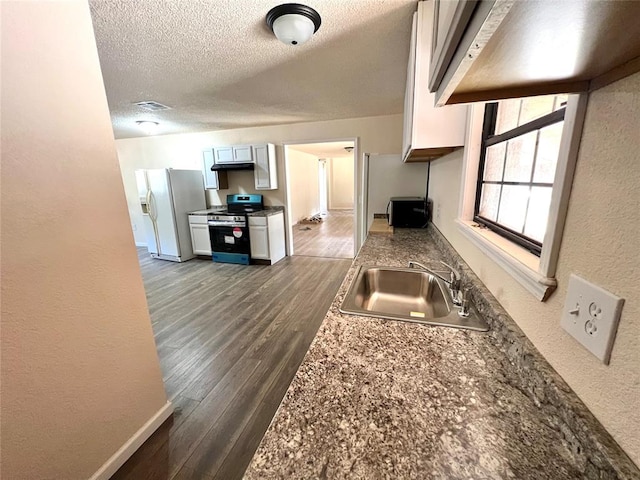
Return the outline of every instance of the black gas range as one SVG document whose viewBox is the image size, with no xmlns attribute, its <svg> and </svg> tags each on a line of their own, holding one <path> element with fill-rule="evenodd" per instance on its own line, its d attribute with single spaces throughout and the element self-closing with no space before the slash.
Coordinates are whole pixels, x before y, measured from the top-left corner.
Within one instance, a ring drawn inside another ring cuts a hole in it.
<svg viewBox="0 0 640 480">
<path fill-rule="evenodd" d="M 227 207 L 207 216 L 212 249 L 213 262 L 244 264 L 248 266 L 250 259 L 249 231 L 247 217 L 248 213 L 264 210 L 263 196 L 258 194 L 235 194 L 227 196 Z"/>
</svg>

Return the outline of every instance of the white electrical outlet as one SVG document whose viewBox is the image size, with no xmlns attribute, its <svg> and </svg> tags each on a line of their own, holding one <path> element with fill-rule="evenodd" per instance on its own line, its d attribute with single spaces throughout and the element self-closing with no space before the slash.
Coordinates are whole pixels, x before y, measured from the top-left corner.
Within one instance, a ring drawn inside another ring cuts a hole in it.
<svg viewBox="0 0 640 480">
<path fill-rule="evenodd" d="M 437 221 L 440 221 L 441 217 L 441 209 L 440 204 L 438 201 L 436 208 L 436 214 L 435 216 Z"/>
<path fill-rule="evenodd" d="M 561 321 L 561 326 L 604 363 L 608 365 L 624 300 L 589 282 L 571 273 L 569 280 L 568 289 Z"/>
</svg>

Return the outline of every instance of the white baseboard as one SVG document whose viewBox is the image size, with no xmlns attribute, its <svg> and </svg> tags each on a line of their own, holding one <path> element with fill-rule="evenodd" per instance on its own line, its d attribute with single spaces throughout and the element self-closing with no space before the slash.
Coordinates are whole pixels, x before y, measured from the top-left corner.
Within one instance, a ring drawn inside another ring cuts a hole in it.
<svg viewBox="0 0 640 480">
<path fill-rule="evenodd" d="M 148 246 L 146 242 L 135 242 L 135 245 L 138 247 L 146 247 Z"/>
<path fill-rule="evenodd" d="M 120 449 L 105 462 L 90 478 L 90 480 L 108 480 L 137 450 L 160 426 L 173 412 L 173 404 L 168 400 L 165 405 L 152 417 L 128 440 L 124 443 Z"/>
</svg>

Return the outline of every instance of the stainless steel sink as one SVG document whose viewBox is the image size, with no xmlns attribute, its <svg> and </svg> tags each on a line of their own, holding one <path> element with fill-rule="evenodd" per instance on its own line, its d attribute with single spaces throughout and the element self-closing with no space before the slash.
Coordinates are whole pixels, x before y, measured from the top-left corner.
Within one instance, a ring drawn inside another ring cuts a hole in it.
<svg viewBox="0 0 640 480">
<path fill-rule="evenodd" d="M 458 309 L 454 307 L 447 286 L 438 278 L 427 271 L 405 268 L 360 266 L 340 308 L 342 313 L 420 323 L 438 326 L 444 326 L 482 331 L 488 331 L 488 326 L 472 307 L 468 317 L 463 317 L 458 314 Z"/>
</svg>

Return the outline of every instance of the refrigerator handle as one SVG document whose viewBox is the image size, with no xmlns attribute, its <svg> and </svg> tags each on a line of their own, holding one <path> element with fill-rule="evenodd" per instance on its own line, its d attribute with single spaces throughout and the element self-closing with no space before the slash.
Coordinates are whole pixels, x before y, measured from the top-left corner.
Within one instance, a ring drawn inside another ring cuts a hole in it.
<svg viewBox="0 0 640 480">
<path fill-rule="evenodd" d="M 157 211 L 155 207 L 155 197 L 152 191 L 148 189 L 149 204 L 148 202 L 149 208 L 149 217 L 150 217 L 156 241 L 156 247 L 159 255 L 163 254 L 162 253 L 162 248 L 161 244 L 160 237 L 157 225 Z"/>
<path fill-rule="evenodd" d="M 148 191 L 149 203 L 148 201 L 149 209 L 149 213 L 150 217 L 154 223 L 156 222 L 157 218 L 157 212 L 155 206 L 155 198 L 152 191 L 150 190 Z"/>
<path fill-rule="evenodd" d="M 150 197 L 151 195 L 151 191 L 147 189 L 146 195 L 145 199 L 147 207 L 147 214 L 151 216 L 151 201 Z"/>
</svg>

